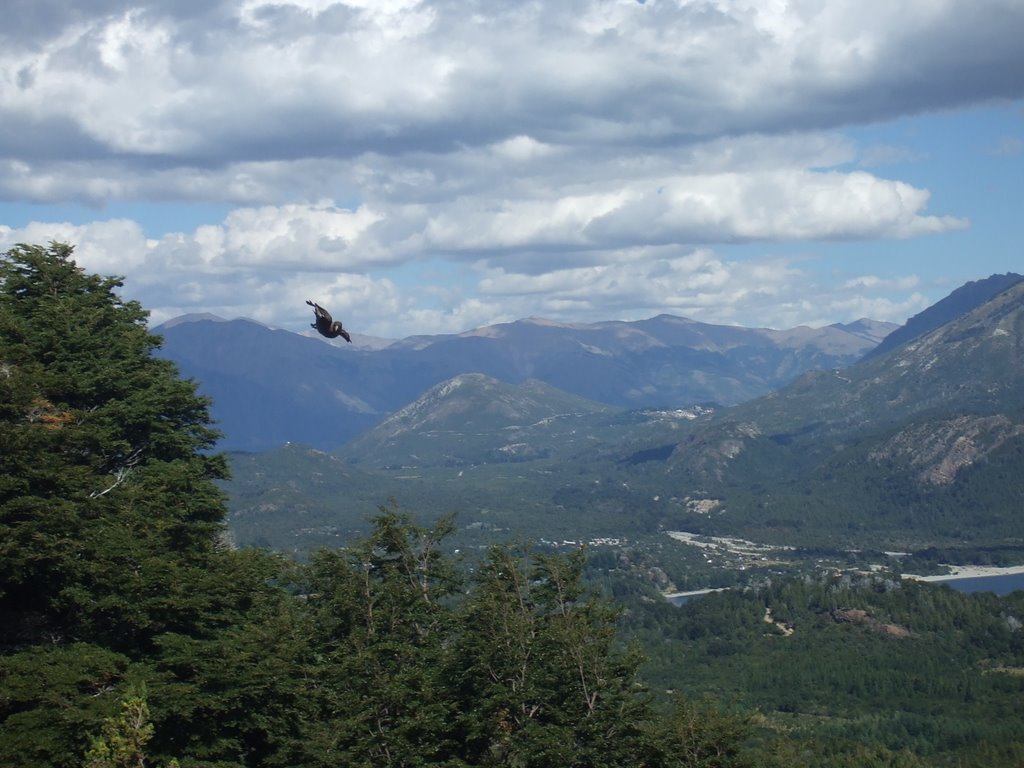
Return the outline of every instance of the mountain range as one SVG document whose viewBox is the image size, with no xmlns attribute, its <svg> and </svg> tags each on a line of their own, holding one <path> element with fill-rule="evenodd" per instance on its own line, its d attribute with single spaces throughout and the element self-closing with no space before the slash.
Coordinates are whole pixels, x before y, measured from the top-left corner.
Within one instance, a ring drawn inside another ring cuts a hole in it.
<svg viewBox="0 0 1024 768">
<path fill-rule="evenodd" d="M 389 498 L 432 513 L 458 508 L 469 527 L 603 535 L 633 531 L 681 530 L 818 546 L 897 546 L 1024 544 L 1024 520 L 1019 513 L 1024 486 L 1024 287 L 1018 278 L 996 294 L 961 306 L 962 313 L 943 323 L 949 305 L 919 316 L 921 332 L 895 348 L 842 367 L 808 371 L 774 392 L 733 405 L 680 408 L 632 408 L 580 398 L 533 379 L 512 384 L 480 373 L 460 374 L 433 387 L 330 455 L 297 444 L 256 456 L 234 457 L 233 514 L 245 520 L 244 537 L 276 528 L 275 545 L 296 537 L 295 509 L 308 544 L 327 531 L 355 529 L 373 505 Z"/>
<path fill-rule="evenodd" d="M 164 340 L 161 355 L 175 361 L 183 374 L 198 381 L 201 392 L 213 399 L 212 413 L 224 435 L 222 449 L 263 451 L 296 441 L 323 450 L 334 450 L 441 383 L 464 373 L 479 373 L 510 384 L 534 380 L 599 403 L 628 408 L 683 406 L 704 402 L 731 405 L 771 392 L 809 370 L 847 366 L 875 347 L 896 325 L 868 320 L 817 328 L 801 327 L 785 330 L 757 329 L 707 324 L 665 314 L 642 321 L 565 324 L 532 318 L 451 335 L 415 336 L 391 342 L 353 335 L 354 343 L 343 347 L 242 319 L 227 321 L 208 315 L 179 317 L 154 329 Z"/>
</svg>

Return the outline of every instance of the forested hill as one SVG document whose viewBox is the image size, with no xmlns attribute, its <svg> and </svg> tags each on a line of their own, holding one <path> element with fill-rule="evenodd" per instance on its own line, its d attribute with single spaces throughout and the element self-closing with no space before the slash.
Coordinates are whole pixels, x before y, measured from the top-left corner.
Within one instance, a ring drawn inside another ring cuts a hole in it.
<svg viewBox="0 0 1024 768">
<path fill-rule="evenodd" d="M 481 375 L 462 375 L 439 385 L 332 454 L 297 445 L 261 454 L 232 456 L 231 525 L 240 540 L 296 553 L 360 530 L 364 505 L 394 499 L 433 516 L 456 508 L 466 529 L 556 540 L 630 536 L 677 530 L 791 546 L 911 551 L 938 546 L 997 547 L 1024 538 L 1024 519 L 1018 514 L 1024 486 L 1024 282 L 1018 281 L 964 314 L 893 351 L 844 368 L 811 372 L 775 393 L 727 408 L 614 409 L 529 381 L 515 386 Z"/>
<path fill-rule="evenodd" d="M 706 496 L 719 502 L 720 518 L 749 538 L 790 539 L 793 531 L 814 532 L 820 542 L 845 543 L 872 541 L 872 545 L 895 550 L 928 542 L 1020 540 L 1024 529 L 1017 511 L 1024 489 L 1024 353 L 1024 281 L 1019 281 L 953 320 L 897 348 L 844 369 L 807 374 L 778 392 L 716 413 L 699 432 L 678 443 L 664 463 L 682 485 L 706 489 Z"/>
</svg>

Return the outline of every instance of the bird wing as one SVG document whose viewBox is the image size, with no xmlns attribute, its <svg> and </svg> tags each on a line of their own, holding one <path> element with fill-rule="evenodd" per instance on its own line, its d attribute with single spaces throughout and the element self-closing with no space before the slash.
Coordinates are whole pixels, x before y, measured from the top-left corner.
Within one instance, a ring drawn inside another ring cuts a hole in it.
<svg viewBox="0 0 1024 768">
<path fill-rule="evenodd" d="M 318 322 L 322 320 L 326 322 L 329 325 L 332 321 L 331 314 L 322 306 L 308 299 L 306 303 L 314 308 L 314 312 Z"/>
</svg>

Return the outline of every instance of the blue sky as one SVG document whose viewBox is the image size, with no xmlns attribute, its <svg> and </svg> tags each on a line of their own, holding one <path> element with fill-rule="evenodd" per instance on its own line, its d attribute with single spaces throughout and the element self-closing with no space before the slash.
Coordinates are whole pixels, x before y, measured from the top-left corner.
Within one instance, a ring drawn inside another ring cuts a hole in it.
<svg viewBox="0 0 1024 768">
<path fill-rule="evenodd" d="M 358 334 L 390 337 L 460 331 L 531 315 L 572 323 L 649 317 L 664 312 L 710 322 L 782 328 L 871 318 L 899 323 L 969 280 L 1024 268 L 1020 254 L 1024 183 L 1024 3 L 1019 0 L 833 0 L 827 3 L 772 0 L 568 0 L 560 3 L 433 0 L 240 0 L 225 2 L 15 0 L 0 35 L 0 249 L 21 242 L 68 241 L 88 270 L 125 276 L 124 293 L 150 308 L 154 324 L 191 311 L 248 317 L 293 330 L 308 329 L 307 297 L 321 301 Z"/>
</svg>

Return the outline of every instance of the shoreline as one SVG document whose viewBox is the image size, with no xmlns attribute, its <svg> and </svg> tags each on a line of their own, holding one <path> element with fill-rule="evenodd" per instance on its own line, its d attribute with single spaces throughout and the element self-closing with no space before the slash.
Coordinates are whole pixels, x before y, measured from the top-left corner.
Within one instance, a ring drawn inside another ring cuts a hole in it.
<svg viewBox="0 0 1024 768">
<path fill-rule="evenodd" d="M 921 575 L 901 573 L 901 578 L 930 582 L 939 582 L 953 580 L 1024 574 L 1024 565 L 1003 567 L 992 566 L 959 565 L 945 564 L 952 571 L 947 574 Z"/>
</svg>

